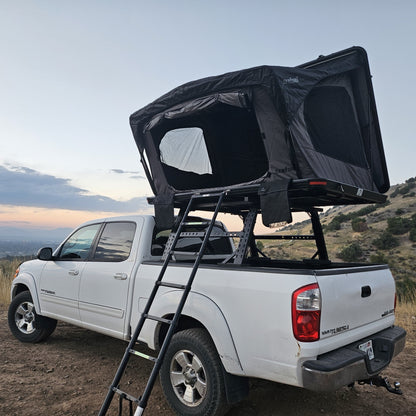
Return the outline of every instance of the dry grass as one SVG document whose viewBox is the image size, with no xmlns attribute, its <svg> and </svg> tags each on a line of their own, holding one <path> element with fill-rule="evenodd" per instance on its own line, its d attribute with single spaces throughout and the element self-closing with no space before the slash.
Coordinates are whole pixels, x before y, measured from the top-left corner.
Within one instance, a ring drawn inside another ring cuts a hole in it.
<svg viewBox="0 0 416 416">
<path fill-rule="evenodd" d="M 416 303 L 398 303 L 396 310 L 396 319 L 395 324 L 402 327 L 407 331 L 407 335 L 406 342 L 408 346 L 416 346 Z"/>
<path fill-rule="evenodd" d="M 15 271 L 21 262 L 21 260 L 16 259 L 14 260 L 0 260 L 0 305 L 7 305 L 10 301 L 10 289 L 13 278 Z"/>
</svg>

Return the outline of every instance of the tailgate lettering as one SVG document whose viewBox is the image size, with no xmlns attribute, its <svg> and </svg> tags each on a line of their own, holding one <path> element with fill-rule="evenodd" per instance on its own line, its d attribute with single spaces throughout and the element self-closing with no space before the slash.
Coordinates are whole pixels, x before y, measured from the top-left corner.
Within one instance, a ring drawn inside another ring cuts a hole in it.
<svg viewBox="0 0 416 416">
<path fill-rule="evenodd" d="M 322 331 L 322 335 L 326 335 L 330 334 L 332 335 L 349 330 L 349 326 L 348 324 L 339 327 L 326 330 L 324 330 Z"/>
</svg>

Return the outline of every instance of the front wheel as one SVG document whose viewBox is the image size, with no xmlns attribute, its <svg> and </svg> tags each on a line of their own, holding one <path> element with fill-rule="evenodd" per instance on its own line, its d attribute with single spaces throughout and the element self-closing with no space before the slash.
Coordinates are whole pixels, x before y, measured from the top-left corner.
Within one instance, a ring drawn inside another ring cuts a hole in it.
<svg viewBox="0 0 416 416">
<path fill-rule="evenodd" d="M 29 291 L 24 291 L 14 297 L 9 307 L 8 314 L 8 322 L 10 330 L 15 337 L 22 342 L 29 342 L 34 343 L 42 341 L 49 337 L 55 329 L 57 324 L 56 320 L 38 315 L 35 310 L 32 298 Z"/>
<path fill-rule="evenodd" d="M 199 328 L 193 328 L 178 332 L 173 337 L 166 353 L 160 372 L 161 383 L 165 397 L 174 411 L 179 415 L 186 416 L 222 416 L 228 408 L 226 401 L 225 386 L 222 365 L 214 344 L 206 330 Z"/>
</svg>

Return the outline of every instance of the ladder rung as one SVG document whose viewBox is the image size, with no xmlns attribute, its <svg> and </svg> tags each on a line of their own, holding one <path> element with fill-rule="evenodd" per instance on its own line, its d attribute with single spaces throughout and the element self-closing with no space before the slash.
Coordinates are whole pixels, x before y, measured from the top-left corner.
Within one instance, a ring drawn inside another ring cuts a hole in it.
<svg viewBox="0 0 416 416">
<path fill-rule="evenodd" d="M 115 387 L 112 388 L 113 391 L 121 396 L 126 399 L 132 402 L 139 403 L 140 401 L 140 399 L 130 395 L 127 393 Z"/>
<path fill-rule="evenodd" d="M 186 287 L 186 285 L 179 284 L 175 283 L 159 281 L 155 283 L 157 284 L 157 285 L 165 287 L 180 289 L 185 289 Z"/>
<path fill-rule="evenodd" d="M 150 319 L 156 321 L 167 324 L 171 324 L 172 321 L 171 320 L 156 316 L 147 314 L 144 314 L 144 316 L 146 319 Z"/>
<path fill-rule="evenodd" d="M 156 362 L 157 360 L 157 358 L 153 357 L 135 350 L 130 348 L 129 353 L 135 355 L 153 362 Z"/>
</svg>

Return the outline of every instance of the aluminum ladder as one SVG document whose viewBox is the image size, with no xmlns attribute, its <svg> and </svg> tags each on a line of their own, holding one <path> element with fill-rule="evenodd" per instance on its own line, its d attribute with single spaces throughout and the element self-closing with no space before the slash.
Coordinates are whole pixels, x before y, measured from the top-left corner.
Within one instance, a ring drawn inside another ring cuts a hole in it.
<svg viewBox="0 0 416 416">
<path fill-rule="evenodd" d="M 174 334 L 187 299 L 192 287 L 193 282 L 207 245 L 219 211 L 227 191 L 217 193 L 197 194 L 192 195 L 185 210 L 175 234 L 170 234 L 173 240 L 170 245 L 167 253 L 165 252 L 163 264 L 159 274 L 142 314 L 124 354 L 114 378 L 109 388 L 108 392 L 100 410 L 99 416 L 105 416 L 111 404 L 113 398 L 116 393 L 120 396 L 120 404 L 119 413 L 121 414 L 122 399 L 129 401 L 131 415 L 133 403 L 137 405 L 134 416 L 139 416 L 143 414 L 168 348 Z M 187 218 L 195 201 L 206 198 L 218 198 L 214 212 L 210 221 L 207 221 L 208 226 L 204 234 L 202 243 L 186 285 L 163 281 L 166 270 L 174 254 L 175 247 L 181 236 L 182 229 L 187 225 Z M 144 358 L 153 362 L 153 367 L 142 395 L 137 398 L 132 396 L 119 388 L 120 382 L 132 355 Z M 151 357 L 134 349 L 146 320 L 150 319 L 170 326 L 168 330 L 157 357 Z M 172 319 L 168 319 L 148 314 L 160 287 L 166 287 L 175 289 L 184 290 L 175 313 Z"/>
</svg>

